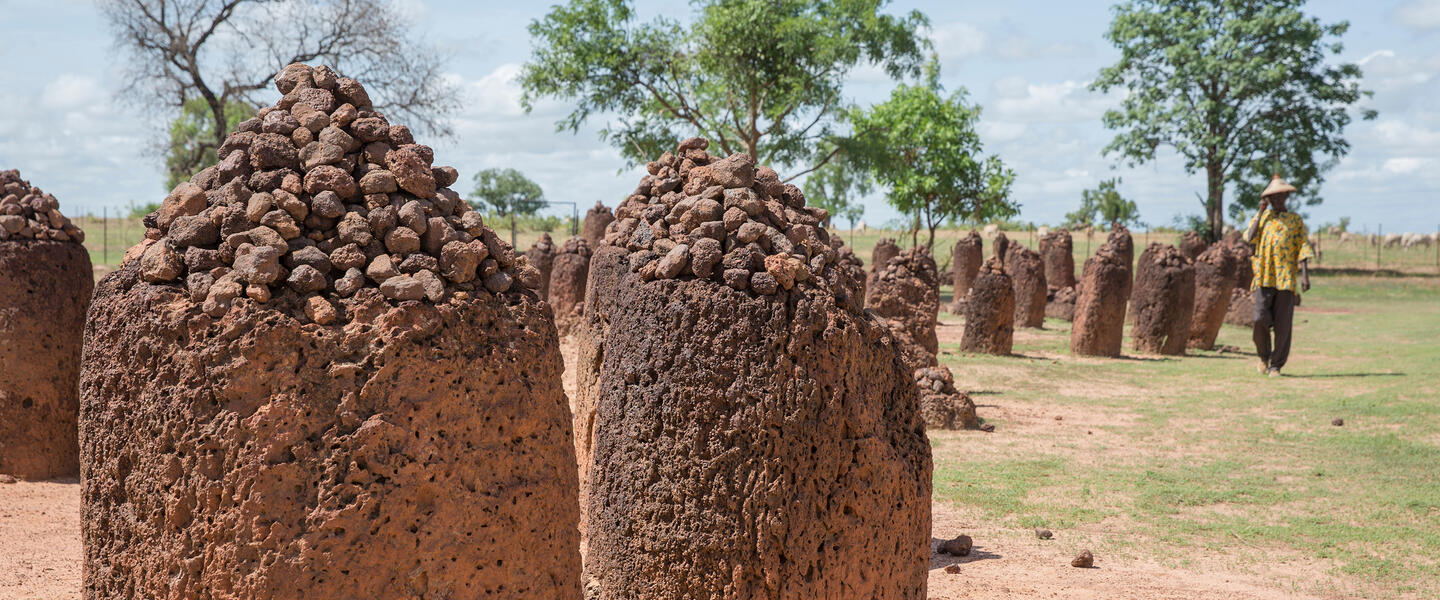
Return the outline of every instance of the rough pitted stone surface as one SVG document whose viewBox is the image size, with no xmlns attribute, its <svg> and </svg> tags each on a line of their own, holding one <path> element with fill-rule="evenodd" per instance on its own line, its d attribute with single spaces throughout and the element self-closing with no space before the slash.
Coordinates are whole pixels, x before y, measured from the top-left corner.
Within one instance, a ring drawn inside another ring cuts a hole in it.
<svg viewBox="0 0 1440 600">
<path fill-rule="evenodd" d="M 1248 328 L 1254 326 L 1254 308 L 1253 293 L 1247 289 L 1237 287 L 1231 290 L 1231 299 L 1225 315 L 1224 322 L 1229 324 Z"/>
<path fill-rule="evenodd" d="M 871 258 L 872 269 L 879 269 L 887 265 L 889 260 L 900 254 L 900 249 L 893 239 L 889 238 L 881 238 L 877 243 L 872 250 L 872 260 Z"/>
<path fill-rule="evenodd" d="M 1018 327 L 1041 328 L 1044 322 L 1046 301 L 1048 291 L 1042 258 L 1040 254 L 1022 245 L 1011 244 L 1004 256 L 1005 271 L 1010 277 L 1015 290 L 1015 312 L 1014 325 Z"/>
<path fill-rule="evenodd" d="M 914 375 L 920 395 L 920 410 L 928 428 L 937 429 L 974 429 L 980 425 L 973 400 L 966 394 L 955 388 L 952 372 L 946 367 L 928 367 L 915 370 Z"/>
<path fill-rule="evenodd" d="M 13 238 L 0 243 L 0 474 L 33 480 L 76 475 L 79 471 L 77 439 L 78 386 L 82 335 L 93 284 L 93 274 L 88 254 L 81 244 L 47 239 Z M 1 179 L 9 172 L 0 172 Z"/>
<path fill-rule="evenodd" d="M 540 298 L 548 299 L 551 273 L 556 253 L 556 248 L 549 233 L 542 233 L 541 238 L 527 251 L 526 255 L 531 265 L 535 267 L 539 273 L 540 287 L 536 290 Z"/>
<path fill-rule="evenodd" d="M 593 247 L 599 245 L 604 238 L 607 228 L 615 219 L 613 212 L 601 202 L 597 201 L 595 205 L 588 210 L 582 223 L 581 236 Z"/>
<path fill-rule="evenodd" d="M 966 303 L 965 326 L 960 349 L 967 352 L 991 354 L 1005 356 L 1012 353 L 1015 310 L 1015 294 L 1011 279 L 1005 272 L 999 257 L 992 257 L 986 261 L 972 285 Z"/>
<path fill-rule="evenodd" d="M 1192 231 L 1186 231 L 1181 238 L 1179 248 L 1181 254 L 1192 261 L 1196 259 L 1211 246 L 1199 233 Z"/>
<path fill-rule="evenodd" d="M 571 238 L 565 242 L 554 258 L 550 277 L 548 298 L 554 312 L 557 328 L 561 336 L 566 336 L 582 317 L 592 251 L 591 246 L 584 238 Z"/>
<path fill-rule="evenodd" d="M 1075 303 L 1070 347 L 1073 354 L 1088 356 L 1119 357 L 1121 352 L 1126 312 L 1131 283 L 1131 252 L 1133 247 L 1129 232 L 1121 228 L 1111 232 L 1107 243 L 1085 261 Z"/>
<path fill-rule="evenodd" d="M 1237 268 L 1235 286 L 1240 289 L 1249 291 L 1251 282 L 1253 278 L 1253 247 L 1244 242 L 1239 231 L 1228 234 L 1222 243 L 1235 257 L 1237 261 Z"/>
<path fill-rule="evenodd" d="M 18 170 L 0 170 L 0 242 L 8 241 L 46 240 L 81 243 L 85 240 L 84 233 L 59 211 L 59 202 L 54 196 L 22 179 Z"/>
<path fill-rule="evenodd" d="M 1045 310 L 1045 317 L 1069 321 L 1073 321 L 1078 294 L 1076 287 L 1065 287 L 1051 292 L 1047 299 Z"/>
<path fill-rule="evenodd" d="M 954 287 L 952 313 L 963 314 L 964 310 L 964 299 L 967 295 L 971 285 L 978 273 L 983 260 L 983 239 L 976 231 L 972 230 L 967 234 L 957 241 L 953 249 L 952 262 L 952 282 Z"/>
<path fill-rule="evenodd" d="M 1127 301 L 1131 297 L 1135 274 L 1133 237 L 1124 225 L 1114 224 L 1107 238 L 1106 245 L 1110 246 L 1114 252 L 1120 256 L 1127 268 L 1127 277 L 1123 291 L 1123 299 Z"/>
<path fill-rule="evenodd" d="M 1209 350 L 1213 348 L 1229 307 L 1238 265 L 1237 257 L 1222 244 L 1216 244 L 1201 253 L 1194 262 L 1195 305 L 1187 347 Z"/>
<path fill-rule="evenodd" d="M 188 598 L 580 598 L 575 463 L 557 339 L 547 308 L 526 291 L 455 293 L 441 301 L 407 301 L 393 307 L 375 288 L 360 289 L 349 325 L 322 326 L 297 319 L 290 299 L 279 295 L 264 304 L 242 297 L 221 317 L 212 317 L 175 286 L 145 282 L 133 261 L 102 280 L 86 330 L 81 392 L 82 507 L 86 598 L 163 598 L 182 590 Z"/>
<path fill-rule="evenodd" d="M 934 259 L 922 246 L 902 252 L 889 260 L 883 268 L 877 268 L 866 293 L 866 307 L 885 319 L 903 342 L 917 345 L 930 355 L 929 364 L 934 364 L 934 357 L 938 352 L 938 341 L 936 331 L 939 307 L 938 272 Z M 915 368 L 929 365 L 911 365 Z"/>
<path fill-rule="evenodd" d="M 1073 251 L 1073 240 L 1069 231 L 1065 229 L 1059 229 L 1042 237 L 1040 243 L 1040 250 L 1044 263 L 1045 277 L 1048 288 L 1052 291 L 1075 286 L 1078 282 L 1076 278 Z"/>
<path fill-rule="evenodd" d="M 286 307 L 319 307 L 308 298 L 330 303 L 339 323 L 352 320 L 353 299 L 361 289 L 376 288 L 393 304 L 418 298 L 437 304 L 457 292 L 484 294 L 540 286 L 539 272 L 496 235 L 450 187 L 459 177 L 454 167 L 433 167 L 433 150 L 416 142 L 406 126 L 392 125 L 371 106 L 362 85 L 325 67 L 291 64 L 275 79 L 283 98 L 237 126 L 217 151 L 222 160 L 174 188 L 157 211 L 146 217 L 147 239 L 141 243 L 142 277 L 148 282 L 174 285 L 187 291 L 212 316 L 221 316 L 240 295 L 265 304 L 275 299 Z M 291 277 L 301 263 L 319 271 Z M 296 316 L 331 313 L 315 309 L 297 312 Z"/>
<path fill-rule="evenodd" d="M 1132 299 L 1134 348 L 1139 351 L 1169 355 L 1183 355 L 1188 341 L 1195 305 L 1195 269 L 1192 262 L 1183 256 L 1177 248 L 1167 244 L 1151 243 L 1141 255 Z"/>
<path fill-rule="evenodd" d="M 732 213 L 731 226 L 774 228 L 767 248 L 756 242 L 726 242 L 720 262 L 708 277 L 693 273 L 696 258 L 707 271 L 712 250 L 700 235 L 661 249 L 632 240 L 645 211 L 654 210 L 654 225 L 670 213 L 663 202 L 623 202 L 605 244 L 596 253 L 581 334 L 579 389 L 576 444 L 590 457 L 584 489 L 587 595 L 601 599 L 740 598 L 924 598 L 928 564 L 931 461 L 913 377 L 902 362 L 886 324 L 863 310 L 852 268 L 836 268 L 834 248 L 805 217 L 816 216 L 794 189 L 779 183 L 778 175 L 741 154 L 717 161 L 704 154 L 705 140 L 689 139 L 652 166 L 642 188 L 700 195 L 717 184 L 745 217 Z M 697 201 L 677 213 L 676 225 L 698 230 L 721 210 Z M 683 257 L 676 277 L 659 277 L 656 266 L 669 257 Z"/>
<path fill-rule="evenodd" d="M 861 284 L 859 295 L 863 298 L 867 292 L 866 281 L 868 276 L 865 270 L 863 261 L 854 253 L 852 248 L 844 244 L 840 237 L 831 235 L 830 243 L 837 253 L 836 264 L 850 272 L 850 277 Z"/>
</svg>

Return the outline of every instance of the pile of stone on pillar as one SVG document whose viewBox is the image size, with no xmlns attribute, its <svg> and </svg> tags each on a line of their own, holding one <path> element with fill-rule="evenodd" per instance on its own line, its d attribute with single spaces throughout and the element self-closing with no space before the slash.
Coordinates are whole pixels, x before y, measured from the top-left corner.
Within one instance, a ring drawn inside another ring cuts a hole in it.
<svg viewBox="0 0 1440 600">
<path fill-rule="evenodd" d="M 853 268 L 842 264 L 822 223 L 826 211 L 806 205 L 800 190 L 745 155 L 711 156 L 705 139 L 693 137 L 651 163 L 636 191 L 621 203 L 594 260 L 582 331 L 581 369 L 577 443 L 588 446 L 584 505 L 587 546 L 584 570 L 589 597 L 603 599 L 753 597 L 832 598 L 922 598 L 929 564 L 931 463 L 914 381 L 895 348 L 886 324 L 864 310 Z"/>
<path fill-rule="evenodd" d="M 974 403 L 968 395 L 956 389 L 950 371 L 938 363 L 938 340 L 936 331 L 939 306 L 939 274 L 934 260 L 925 247 L 906 249 L 890 259 L 883 269 L 876 268 L 866 293 L 866 307 L 887 321 L 906 364 L 912 370 L 920 392 L 921 410 L 928 426 L 941 429 L 973 428 L 979 425 Z"/>
<path fill-rule="evenodd" d="M 88 321 L 81 389 L 82 518 L 87 598 L 166 597 L 179 590 L 196 597 L 293 598 L 524 597 L 580 599 L 575 460 L 557 336 L 549 310 L 534 292 L 539 274 L 447 187 L 458 179 L 454 168 L 433 166 L 433 153 L 374 107 L 361 84 L 326 67 L 292 64 L 275 77 L 281 100 L 237 126 L 220 147 L 220 161 L 176 188 L 147 220 L 147 238 L 101 283 Z"/>
<path fill-rule="evenodd" d="M 24 180 L 16 169 L 0 171 L 0 474 L 31 480 L 71 476 L 79 474 L 77 431 L 78 393 L 82 334 L 93 287 L 93 274 L 83 232 L 60 212 L 57 198 Z"/>
</svg>

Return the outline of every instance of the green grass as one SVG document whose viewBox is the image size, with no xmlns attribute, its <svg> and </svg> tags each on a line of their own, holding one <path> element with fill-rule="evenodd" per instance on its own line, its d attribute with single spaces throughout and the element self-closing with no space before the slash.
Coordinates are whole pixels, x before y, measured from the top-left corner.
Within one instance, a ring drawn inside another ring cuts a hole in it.
<svg viewBox="0 0 1440 600">
<path fill-rule="evenodd" d="M 941 361 L 955 371 L 957 386 L 985 392 L 974 396 L 984 418 L 987 406 L 1084 412 L 1095 420 L 1080 427 L 998 420 L 998 434 L 935 432 L 935 498 L 994 526 L 1020 528 L 1041 525 L 1087 532 L 1124 530 L 1097 543 L 1116 554 L 1157 558 L 1183 569 L 1190 550 L 1225 551 L 1261 565 L 1269 560 L 1300 559 L 1321 561 L 1327 580 L 1285 582 L 1298 589 L 1380 598 L 1440 596 L 1440 285 L 1440 279 L 1421 277 L 1390 278 L 1319 276 L 1296 318 L 1295 344 L 1285 378 L 1269 379 L 1256 374 L 1249 330 L 1226 325 L 1218 341 L 1247 353 L 1192 352 L 1189 357 L 1158 360 L 1073 359 L 1068 352 L 1068 323 L 1047 320 L 1045 331 L 1026 333 L 1015 349 L 1025 359 L 963 355 L 950 346 Z M 1022 438 L 1006 439 L 1007 426 L 1019 431 Z M 1343 428 L 1330 425 L 1336 416 L 1345 419 Z"/>
</svg>

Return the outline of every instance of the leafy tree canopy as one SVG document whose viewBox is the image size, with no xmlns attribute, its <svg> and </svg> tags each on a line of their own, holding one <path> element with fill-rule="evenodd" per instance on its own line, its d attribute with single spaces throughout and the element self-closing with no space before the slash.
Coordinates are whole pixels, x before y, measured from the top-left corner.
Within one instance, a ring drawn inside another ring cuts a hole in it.
<svg viewBox="0 0 1440 600">
<path fill-rule="evenodd" d="M 933 246 L 935 228 L 949 219 L 980 221 L 1017 215 L 1019 206 L 1009 196 L 1015 174 L 996 156 L 984 156 L 982 144 L 975 128 L 981 108 L 967 103 L 964 89 L 946 95 L 938 80 L 939 64 L 933 61 L 927 65 L 921 83 L 897 85 L 888 100 L 869 109 L 852 111 L 849 121 L 857 135 L 846 143 L 852 160 L 868 168 L 871 175 L 888 190 L 888 202 L 917 221 L 911 239 L 918 244 L 918 230 L 922 225 L 928 230 L 927 247 Z"/>
<path fill-rule="evenodd" d="M 1140 225 L 1138 208 L 1135 202 L 1122 197 L 1117 189 L 1120 179 L 1113 178 L 1102 182 L 1095 188 L 1082 191 L 1082 205 L 1074 212 L 1068 213 L 1065 218 L 1066 227 L 1089 227 L 1097 225 L 1109 225 L 1117 223 L 1132 227 Z"/>
<path fill-rule="evenodd" d="M 1188 173 L 1206 172 L 1208 195 L 1202 199 L 1213 239 L 1222 234 L 1225 187 L 1232 186 L 1241 207 L 1253 207 L 1275 168 L 1298 188 L 1306 204 L 1318 204 L 1323 174 L 1351 149 L 1342 132 L 1352 120 L 1350 107 L 1371 93 L 1360 88 L 1361 70 L 1356 64 L 1330 65 L 1325 59 L 1342 51 L 1339 39 L 1350 28 L 1347 22 L 1325 24 L 1301 11 L 1306 0 L 1129 0 L 1118 6 L 1107 37 L 1122 53 L 1117 63 L 1102 70 L 1091 89 L 1102 91 L 1123 89 L 1129 92 L 1118 109 L 1105 113 L 1104 124 L 1119 133 L 1104 151 L 1132 165 L 1153 161 L 1160 146 L 1170 147 L 1183 158 Z M 1363 118 L 1374 118 L 1374 111 L 1362 111 Z"/>
<path fill-rule="evenodd" d="M 471 204 L 476 208 L 488 208 L 499 216 L 532 215 L 546 204 L 541 187 L 515 169 L 496 169 L 492 168 L 477 172 L 473 178 L 476 186 L 471 195 Z"/>
<path fill-rule="evenodd" d="M 203 98 L 197 97 L 187 100 L 182 106 L 181 114 L 172 122 L 165 164 L 167 176 L 166 188 L 171 189 L 183 181 L 187 181 L 196 173 L 205 167 L 219 162 L 216 153 L 213 115 L 209 103 Z M 231 130 L 240 123 L 254 116 L 257 110 L 245 101 L 229 101 L 225 107 L 226 130 Z"/>
<path fill-rule="evenodd" d="M 919 11 L 896 17 L 880 11 L 890 0 L 693 0 L 698 14 L 689 28 L 667 18 L 640 24 L 628 0 L 571 0 L 530 25 L 533 52 L 520 77 L 527 109 L 543 98 L 558 98 L 577 106 L 556 128 L 575 131 L 590 118 L 603 114 L 610 118 L 600 132 L 633 164 L 641 164 L 674 147 L 676 141 L 699 134 L 710 139 L 713 151 L 749 153 L 758 163 L 786 167 L 810 160 L 819 142 L 835 134 L 836 119 L 846 108 L 841 92 L 848 73 L 858 65 L 875 63 L 894 79 L 918 73 L 928 43 L 918 32 L 928 21 Z"/>
</svg>

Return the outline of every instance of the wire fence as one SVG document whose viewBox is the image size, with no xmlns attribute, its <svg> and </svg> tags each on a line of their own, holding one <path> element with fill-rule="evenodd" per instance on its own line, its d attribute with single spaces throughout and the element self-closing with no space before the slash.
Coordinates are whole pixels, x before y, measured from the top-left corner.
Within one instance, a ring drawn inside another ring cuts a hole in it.
<svg viewBox="0 0 1440 600">
<path fill-rule="evenodd" d="M 1406 234 L 1384 234 L 1382 226 L 1376 225 L 1374 232 L 1322 233 L 1313 235 L 1311 241 L 1316 254 L 1314 266 L 1325 269 L 1388 274 L 1440 274 L 1440 225 L 1429 235 L 1412 233 L 1407 243 Z M 86 234 L 85 244 L 91 255 L 92 263 L 113 268 L 122 261 L 126 250 L 143 239 L 146 229 L 139 218 L 113 216 L 102 210 L 100 216 L 80 216 L 72 219 Z M 516 219 L 516 247 L 523 251 L 548 232 L 557 244 L 579 232 L 580 223 L 578 207 L 564 203 L 555 203 L 536 214 Z M 835 230 L 865 258 L 880 237 L 901 238 L 903 232 L 873 228 L 866 231 Z M 1091 232 L 1073 231 L 1077 267 L 1104 243 L 1107 233 L 1099 230 Z M 937 230 L 935 245 L 936 258 L 948 260 L 951 247 L 969 228 Z M 1172 232 L 1132 232 L 1138 251 L 1153 241 L 1178 244 L 1179 234 Z M 1029 247 L 1038 249 L 1039 235 L 1034 231 L 1007 232 L 1011 239 Z M 505 238 L 509 239 L 510 223 L 508 218 L 490 214 L 485 222 Z"/>
</svg>

